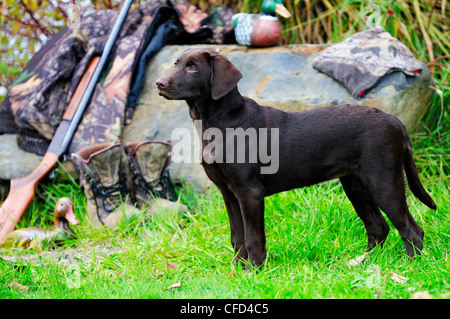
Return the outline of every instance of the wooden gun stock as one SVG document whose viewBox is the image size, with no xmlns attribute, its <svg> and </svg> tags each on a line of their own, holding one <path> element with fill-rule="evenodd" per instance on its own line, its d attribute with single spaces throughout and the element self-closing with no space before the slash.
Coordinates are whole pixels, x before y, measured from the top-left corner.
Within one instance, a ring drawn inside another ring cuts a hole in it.
<svg viewBox="0 0 450 319">
<path fill-rule="evenodd" d="M 60 124 L 56 131 L 51 143 L 41 162 L 33 172 L 24 177 L 11 180 L 10 189 L 8 196 L 0 208 L 0 244 L 5 240 L 7 235 L 14 230 L 18 222 L 22 217 L 34 196 L 36 186 L 52 169 L 56 164 L 60 156 L 66 151 L 66 147 L 63 146 L 61 142 L 66 135 L 70 123 L 72 119 L 99 63 L 100 57 L 94 57 L 80 81 L 67 107 Z"/>
</svg>

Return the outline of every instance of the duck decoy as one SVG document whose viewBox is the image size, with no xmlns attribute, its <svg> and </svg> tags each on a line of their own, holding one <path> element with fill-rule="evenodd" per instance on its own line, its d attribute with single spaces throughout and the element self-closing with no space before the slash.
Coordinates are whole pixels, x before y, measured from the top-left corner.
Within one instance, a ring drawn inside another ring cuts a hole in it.
<svg viewBox="0 0 450 319">
<path fill-rule="evenodd" d="M 54 211 L 54 226 L 53 230 L 45 230 L 39 227 L 31 227 L 15 230 L 10 236 L 10 240 L 15 243 L 17 243 L 17 247 L 32 247 L 38 243 L 46 241 L 56 240 L 57 241 L 72 236 L 74 232 L 70 227 L 69 224 L 75 225 L 80 224 L 74 213 L 73 204 L 69 198 L 65 197 L 59 199 L 56 203 Z"/>
<path fill-rule="evenodd" d="M 234 28 L 236 41 L 241 45 L 262 47 L 278 45 L 281 37 L 281 28 L 276 13 L 285 18 L 290 18 L 291 14 L 283 4 L 281 0 L 264 0 L 261 14 L 236 13 L 232 17 Z"/>
</svg>

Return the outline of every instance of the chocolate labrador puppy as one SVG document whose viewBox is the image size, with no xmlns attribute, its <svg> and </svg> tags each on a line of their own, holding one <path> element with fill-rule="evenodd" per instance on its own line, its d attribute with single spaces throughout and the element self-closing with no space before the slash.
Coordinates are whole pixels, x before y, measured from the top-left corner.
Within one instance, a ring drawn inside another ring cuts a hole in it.
<svg viewBox="0 0 450 319">
<path fill-rule="evenodd" d="M 264 197 L 280 192 L 339 178 L 348 197 L 365 226 L 368 236 L 368 250 L 385 241 L 390 228 L 379 210 L 384 212 L 398 230 L 404 242 L 408 256 L 420 255 L 424 233 L 409 212 L 406 201 L 403 170 L 406 174 L 411 191 L 419 200 L 432 209 L 436 209 L 436 205 L 421 184 L 415 165 L 410 140 L 404 126 L 397 118 L 372 107 L 352 105 L 322 107 L 302 112 L 286 112 L 273 108 L 260 105 L 239 93 L 237 85 L 243 74 L 224 56 L 210 49 L 189 49 L 179 57 L 173 70 L 156 81 L 159 94 L 167 99 L 186 100 L 192 118 L 200 129 L 203 139 L 203 166 L 207 175 L 222 193 L 229 217 L 231 232 L 231 242 L 235 250 L 236 260 L 248 259 L 253 266 L 260 266 L 266 257 L 264 222 Z M 240 143 L 236 143 L 238 129 L 246 134 Z M 275 164 L 268 167 L 267 157 L 270 152 Z M 260 151 L 256 159 L 251 153 L 256 147 Z M 238 160 L 243 150 L 246 160 Z M 218 132 L 224 134 L 218 141 Z M 211 147 L 213 141 L 218 142 Z"/>
</svg>

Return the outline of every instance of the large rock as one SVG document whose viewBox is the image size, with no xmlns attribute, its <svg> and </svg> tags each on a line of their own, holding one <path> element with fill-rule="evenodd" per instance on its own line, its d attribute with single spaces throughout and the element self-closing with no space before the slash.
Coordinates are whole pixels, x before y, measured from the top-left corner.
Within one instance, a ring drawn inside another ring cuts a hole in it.
<svg viewBox="0 0 450 319">
<path fill-rule="evenodd" d="M 32 172 L 39 164 L 43 157 L 22 150 L 17 146 L 15 134 L 4 134 L 0 136 L 0 199 L 2 194 L 6 192 L 9 187 L 9 183 L 5 182 L 11 179 L 24 176 Z"/>
<path fill-rule="evenodd" d="M 272 106 L 287 111 L 300 111 L 323 106 L 349 103 L 373 106 L 396 116 L 404 123 L 409 132 L 413 131 L 420 118 L 426 111 L 434 91 L 429 88 L 432 79 L 426 67 L 419 77 L 408 77 L 398 71 L 388 75 L 362 99 L 356 99 L 338 82 L 312 68 L 312 60 L 326 47 L 319 45 L 298 45 L 256 49 L 239 46 L 228 45 L 226 46 L 208 46 L 227 56 L 242 72 L 243 76 L 238 85 L 241 93 L 252 98 L 262 105 Z M 148 66 L 145 84 L 131 124 L 124 128 L 123 141 L 135 141 L 152 139 L 169 140 L 176 128 L 185 128 L 190 132 L 191 140 L 185 142 L 193 145 L 196 140 L 193 123 L 189 116 L 188 107 L 184 101 L 170 101 L 158 96 L 155 84 L 156 79 L 171 70 L 176 59 L 185 49 L 195 46 L 165 46 L 152 60 Z M 0 135 L 0 180 L 7 180 L 27 175 L 37 166 L 41 158 L 33 154 L 24 152 L 17 148 L 14 135 Z M 176 181 L 183 179 L 201 188 L 209 183 L 199 163 L 171 163 L 171 176 Z M 192 146 L 192 157 L 196 158 L 198 150 Z"/>
<path fill-rule="evenodd" d="M 0 170 L 1 172 L 0 179 L 7 180 L 27 175 L 38 166 L 41 161 L 43 157 L 34 154 L 29 152 L 24 151 L 17 146 L 15 134 L 4 134 L 0 136 Z"/>
</svg>

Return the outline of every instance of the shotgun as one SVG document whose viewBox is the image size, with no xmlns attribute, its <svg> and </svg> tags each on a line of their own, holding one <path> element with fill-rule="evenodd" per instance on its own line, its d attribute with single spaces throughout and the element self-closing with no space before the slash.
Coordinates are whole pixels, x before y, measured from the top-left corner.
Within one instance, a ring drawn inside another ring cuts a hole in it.
<svg viewBox="0 0 450 319">
<path fill-rule="evenodd" d="M 88 67 L 71 98 L 60 123 L 48 148 L 41 162 L 33 172 L 24 177 L 11 180 L 10 187 L 10 192 L 0 208 L 0 244 L 3 243 L 9 233 L 13 231 L 19 221 L 22 217 L 33 198 L 36 186 L 52 169 L 56 164 L 61 155 L 65 153 L 70 143 L 85 110 L 95 89 L 98 80 L 108 59 L 118 35 L 127 15 L 133 0 L 126 0 L 122 7 L 103 50 L 101 57 L 94 57 Z"/>
</svg>

